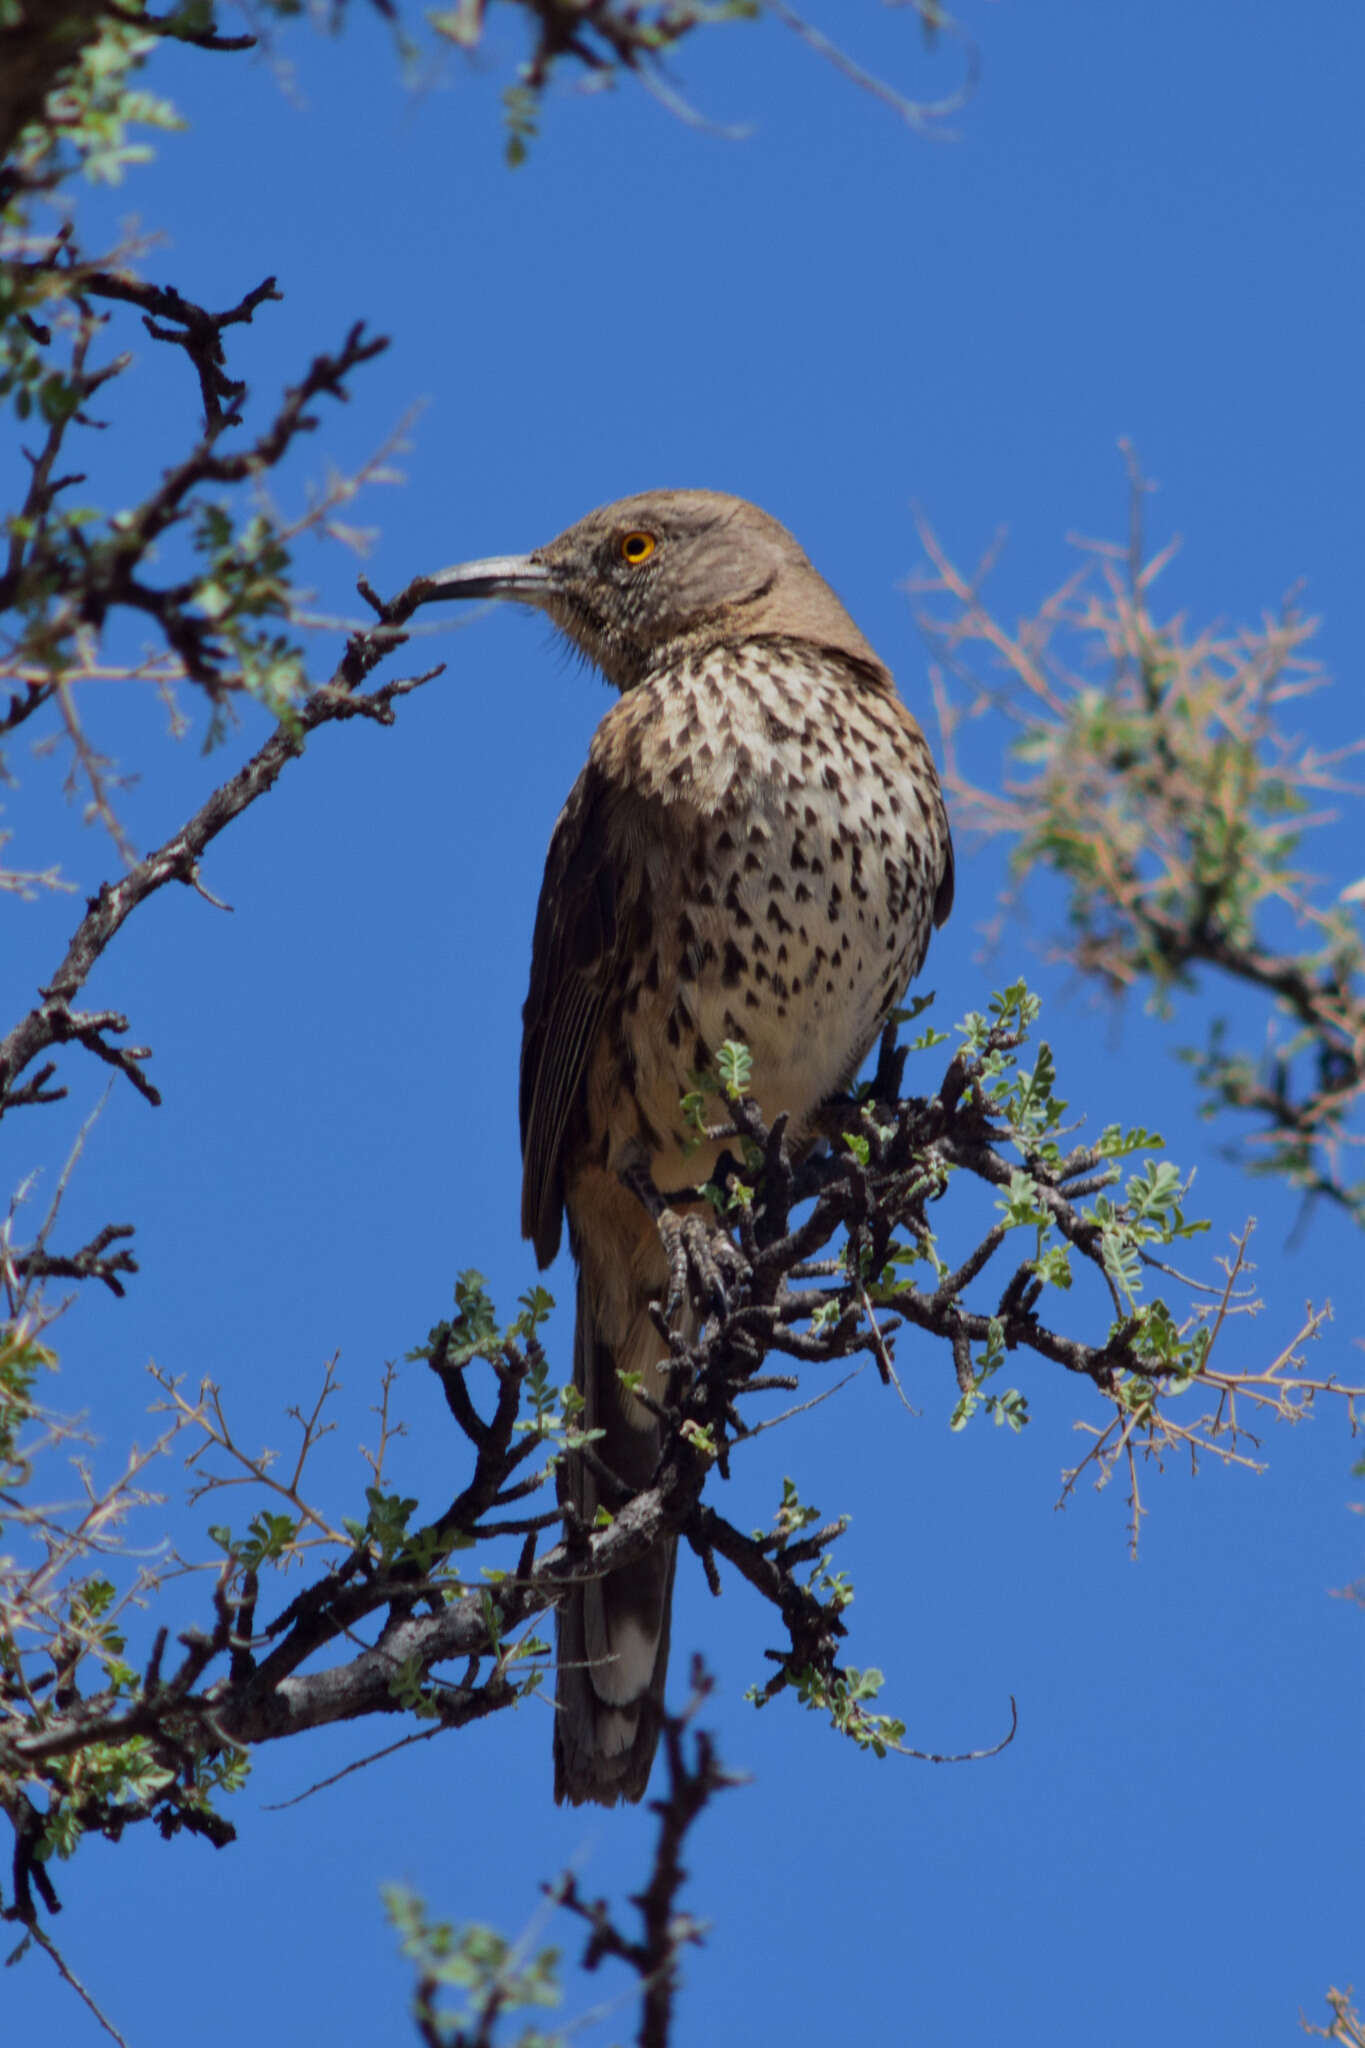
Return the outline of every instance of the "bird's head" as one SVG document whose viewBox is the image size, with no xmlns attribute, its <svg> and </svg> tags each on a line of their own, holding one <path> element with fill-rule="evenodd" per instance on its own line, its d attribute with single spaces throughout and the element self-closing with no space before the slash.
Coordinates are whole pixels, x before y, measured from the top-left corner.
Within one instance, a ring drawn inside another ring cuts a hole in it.
<svg viewBox="0 0 1365 2048">
<path fill-rule="evenodd" d="M 881 674 L 882 664 L 790 533 L 774 518 L 742 499 L 703 490 L 661 490 L 634 495 L 594 511 L 529 555 L 497 557 L 460 565 L 429 578 L 431 598 L 504 598 L 540 608 L 621 690 L 630 689 L 654 668 L 692 650 L 782 634 L 842 653 Z"/>
</svg>

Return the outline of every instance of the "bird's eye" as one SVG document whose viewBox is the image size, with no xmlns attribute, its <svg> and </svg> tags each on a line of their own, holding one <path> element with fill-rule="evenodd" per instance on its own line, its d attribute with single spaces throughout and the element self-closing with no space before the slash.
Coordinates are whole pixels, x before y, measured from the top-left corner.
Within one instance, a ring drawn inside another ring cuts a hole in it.
<svg viewBox="0 0 1365 2048">
<path fill-rule="evenodd" d="M 649 533 L 637 530 L 626 533 L 619 542 L 619 554 L 624 561 L 633 566 L 641 564 L 653 554 L 657 544 L 655 538 Z"/>
</svg>

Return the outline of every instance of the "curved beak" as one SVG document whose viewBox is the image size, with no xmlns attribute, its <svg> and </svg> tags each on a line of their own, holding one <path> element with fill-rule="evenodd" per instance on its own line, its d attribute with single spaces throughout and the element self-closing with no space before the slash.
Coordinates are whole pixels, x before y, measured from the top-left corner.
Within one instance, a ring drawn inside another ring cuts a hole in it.
<svg viewBox="0 0 1365 2048">
<path fill-rule="evenodd" d="M 458 565 L 435 573 L 427 579 L 431 599 L 506 599 L 534 605 L 543 604 L 559 587 L 558 577 L 550 567 L 532 555 L 488 558 Z"/>
</svg>

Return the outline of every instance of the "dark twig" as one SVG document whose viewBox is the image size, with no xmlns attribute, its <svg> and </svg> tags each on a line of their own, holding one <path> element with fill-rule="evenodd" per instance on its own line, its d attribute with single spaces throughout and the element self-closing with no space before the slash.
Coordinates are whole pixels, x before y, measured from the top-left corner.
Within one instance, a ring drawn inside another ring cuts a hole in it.
<svg viewBox="0 0 1365 2048">
<path fill-rule="evenodd" d="M 114 18 L 147 33 L 183 42 L 196 48 L 214 52 L 240 52 L 257 47 L 258 38 L 251 35 L 223 36 L 211 29 L 194 27 L 187 21 L 176 16 L 161 17 L 119 4 L 119 0 L 102 0 L 103 10 Z"/>
<path fill-rule="evenodd" d="M 138 1273 L 137 1261 L 126 1247 L 106 1257 L 110 1246 L 135 1235 L 132 1225 L 106 1225 L 79 1251 L 73 1254 L 50 1254 L 39 1248 L 12 1254 L 9 1264 L 15 1276 L 25 1282 L 41 1281 L 49 1278 L 98 1279 L 117 1297 L 122 1298 L 126 1291 L 118 1275 Z"/>
<path fill-rule="evenodd" d="M 125 1075 L 152 1104 L 161 1099 L 142 1071 L 146 1048 L 121 1049 L 109 1042 L 110 1036 L 127 1030 L 127 1020 L 116 1012 L 82 1013 L 71 1007 L 83 984 L 124 923 L 141 904 L 170 882 L 193 883 L 201 856 L 225 828 L 272 788 L 287 765 L 302 753 L 305 737 L 324 726 L 358 714 L 348 677 L 361 681 L 401 640 L 382 625 L 367 633 L 353 635 L 335 679 L 311 693 L 230 780 L 217 789 L 179 831 L 114 884 L 103 883 L 74 933 L 63 959 L 42 993 L 43 999 L 0 1043 L 0 1112 L 44 1098 L 15 1085 L 32 1061 L 51 1048 L 74 1040 Z M 395 700 L 442 671 L 383 685 L 364 698 L 364 715 L 382 724 L 392 723 Z M 402 612 L 402 597 L 389 609 L 394 616 Z"/>
<path fill-rule="evenodd" d="M 689 1832 L 717 1792 L 745 1782 L 721 1767 L 712 1737 L 700 1730 L 693 1737 L 694 1763 L 687 1761 L 686 1740 L 690 1726 L 714 1686 L 698 1656 L 691 1669 L 692 1697 L 682 1713 L 663 1717 L 662 1743 L 668 1774 L 667 1794 L 650 1804 L 660 1821 L 651 1871 L 644 1888 L 630 1899 L 640 1915 L 641 1934 L 633 1939 L 620 1928 L 604 1900 L 586 1901 L 571 1871 L 547 1889 L 551 1899 L 586 1923 L 590 1930 L 582 1960 L 585 1970 L 595 1970 L 607 1956 L 625 1963 L 638 1977 L 643 1997 L 638 2039 L 641 2048 L 667 2048 L 682 1954 L 687 1946 L 701 1944 L 705 1925 L 679 1910 L 677 1900 L 688 1875 L 680 1859 Z"/>
<path fill-rule="evenodd" d="M 240 405 L 246 391 L 245 383 L 226 376 L 223 331 L 230 326 L 250 322 L 261 303 L 283 300 L 273 275 L 265 279 L 231 308 L 216 315 L 186 299 L 175 287 L 152 285 L 127 272 L 99 269 L 81 274 L 77 288 L 90 296 L 132 304 L 143 311 L 145 328 L 153 338 L 183 347 L 201 383 L 205 428 L 212 436 L 241 422 Z M 240 46 L 250 46 L 255 39 L 245 38 Z M 171 329 L 157 323 L 167 321 L 175 323 Z"/>
</svg>

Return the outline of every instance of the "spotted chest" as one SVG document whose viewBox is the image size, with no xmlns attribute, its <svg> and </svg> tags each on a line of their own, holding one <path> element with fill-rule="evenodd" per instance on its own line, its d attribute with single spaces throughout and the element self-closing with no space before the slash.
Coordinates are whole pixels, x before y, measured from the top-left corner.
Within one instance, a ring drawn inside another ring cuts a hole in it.
<svg viewBox="0 0 1365 2048">
<path fill-rule="evenodd" d="M 753 1088 L 769 1117 L 785 1109 L 798 1129 L 825 1098 L 847 1082 L 871 1044 L 884 1016 L 924 957 L 938 892 L 950 859 L 947 823 L 932 761 L 918 727 L 888 685 L 802 643 L 766 641 L 717 651 L 660 673 L 622 699 L 599 727 L 592 758 L 620 796 L 612 815 L 616 860 L 639 877 L 635 941 L 624 953 L 619 987 L 589 1075 L 590 1123 L 611 1134 L 611 1153 L 642 1139 L 661 1185 L 698 1176 L 696 1159 L 684 1175 L 679 1097 L 725 1039 L 742 1039 L 753 1052 Z"/>
</svg>

